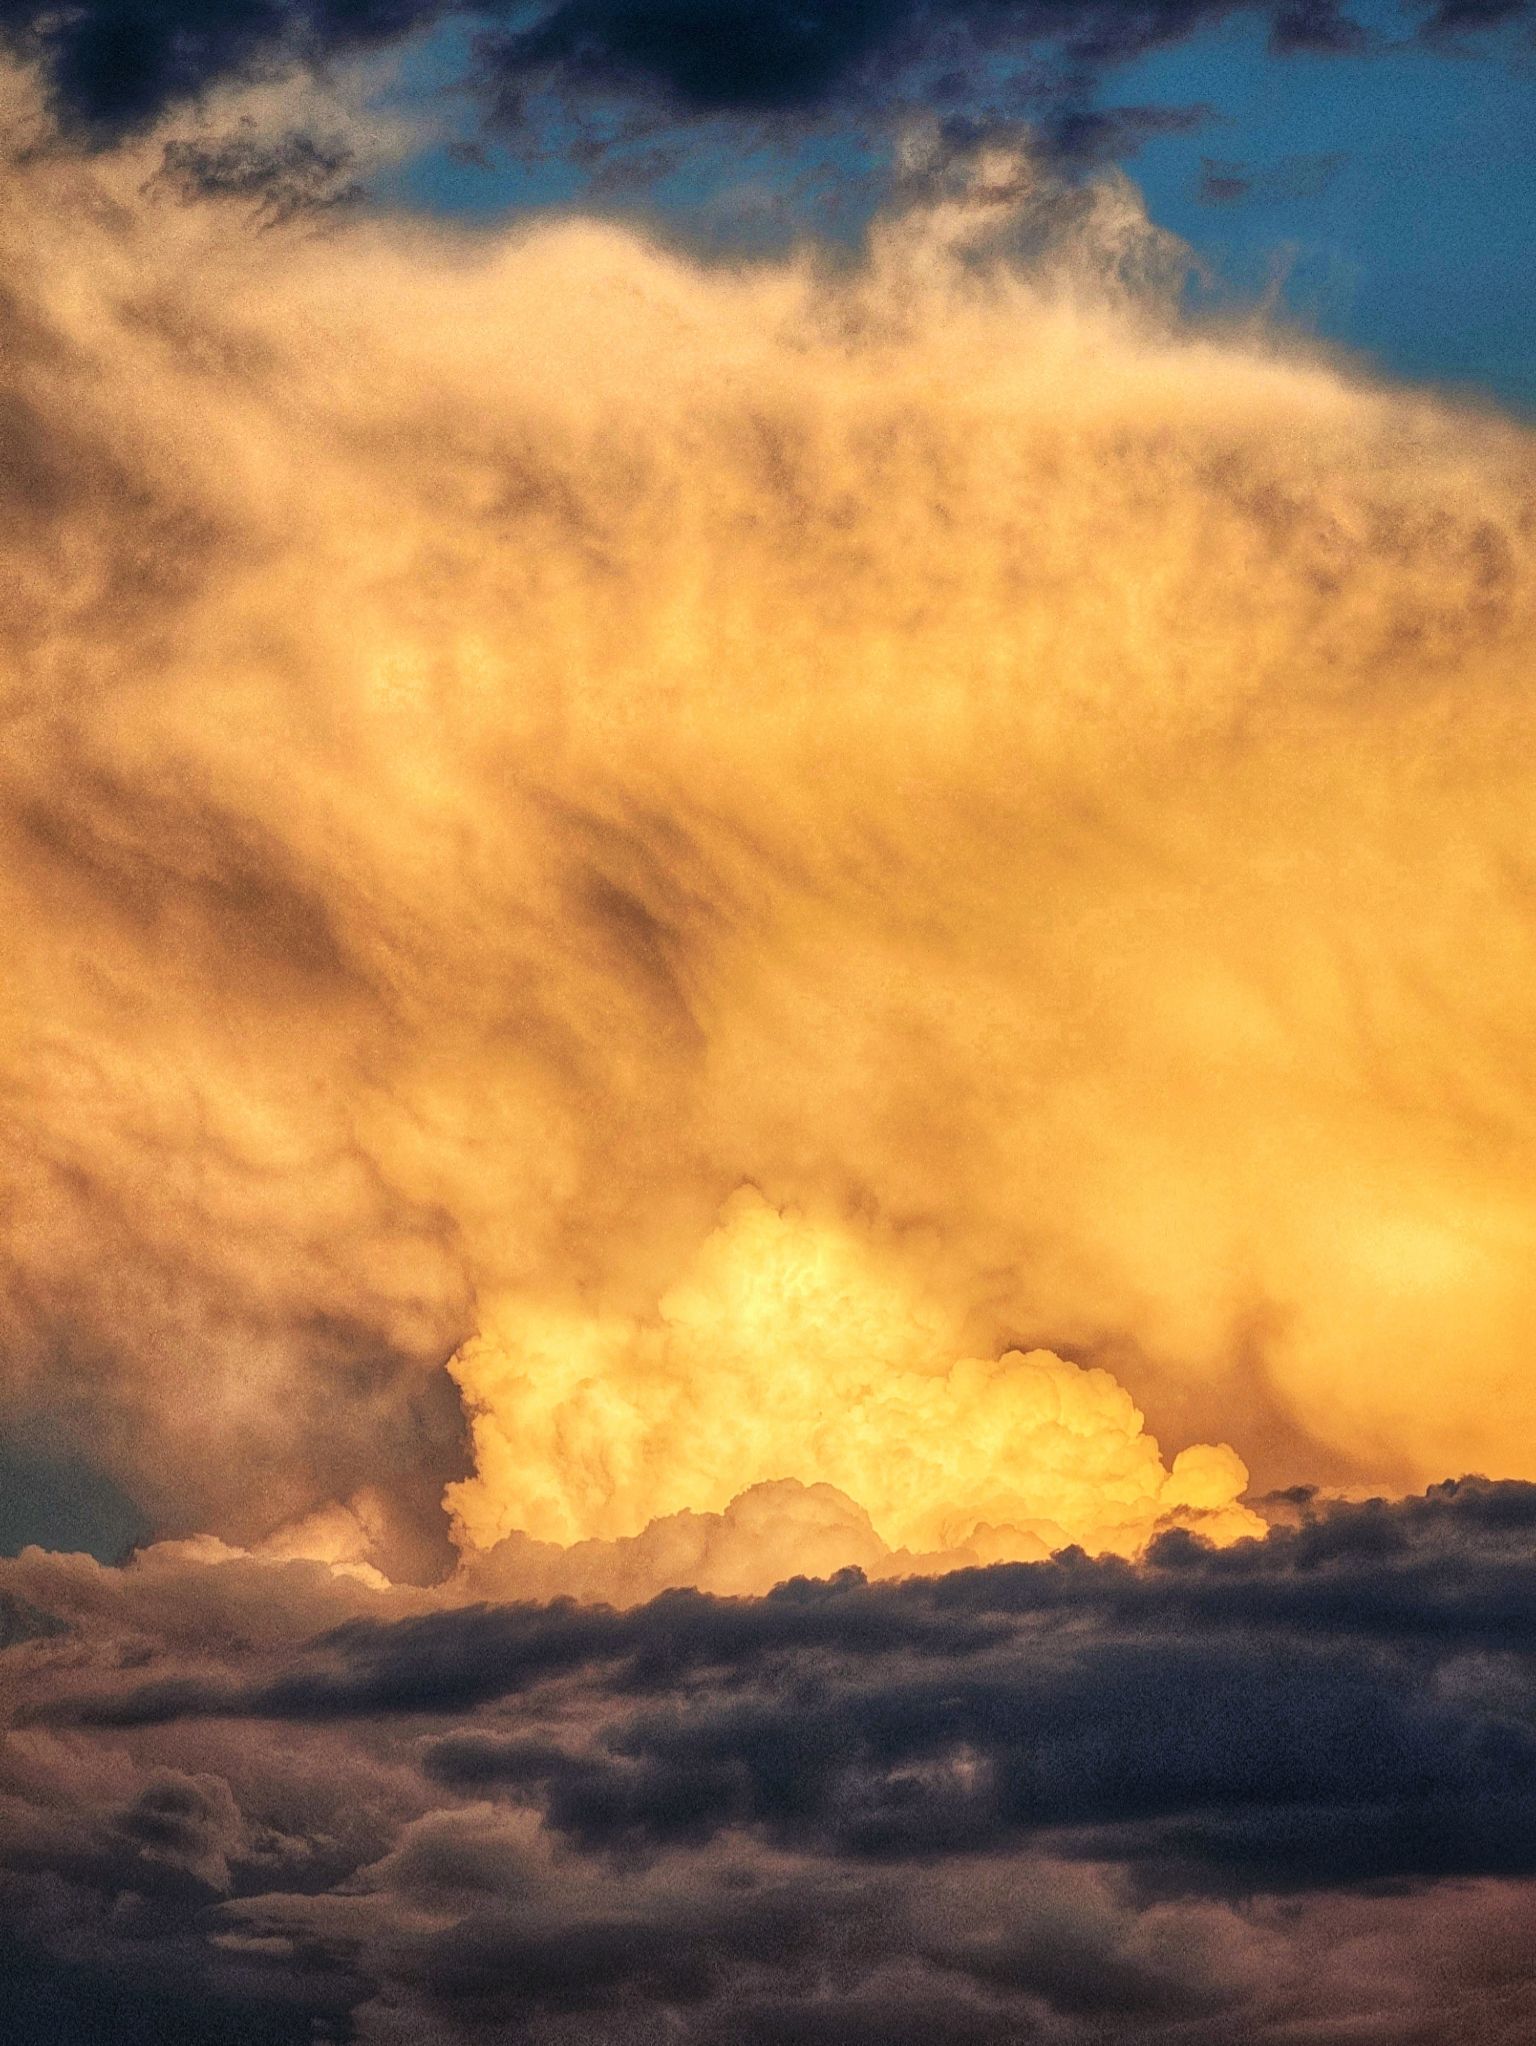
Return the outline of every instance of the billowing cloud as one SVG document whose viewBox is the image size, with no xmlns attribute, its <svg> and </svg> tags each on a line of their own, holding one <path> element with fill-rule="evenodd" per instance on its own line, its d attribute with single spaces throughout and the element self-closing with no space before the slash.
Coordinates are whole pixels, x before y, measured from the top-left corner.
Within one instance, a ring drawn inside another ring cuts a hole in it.
<svg viewBox="0 0 1536 2046">
<path fill-rule="evenodd" d="M 865 1508 L 870 1531 L 817 1501 L 825 1560 L 838 1567 L 899 1548 L 905 1564 L 1039 1558 L 1071 1544 L 1135 1554 L 1162 1528 L 1182 1520 L 1219 1539 L 1260 1531 L 1261 1522 L 1237 1503 L 1249 1473 L 1229 1448 L 1201 1444 L 1182 1450 L 1167 1469 L 1127 1393 L 1103 1370 L 1085 1370 L 1045 1351 L 988 1361 L 946 1356 L 960 1328 L 845 1233 L 782 1214 L 749 1192 L 738 1197 L 650 1323 L 482 1307 L 481 1330 L 450 1366 L 472 1409 L 476 1474 L 447 1492 L 462 1546 L 483 1551 L 511 1536 L 568 1545 L 636 1536 L 651 1522 L 653 1547 L 671 1517 L 728 1512 L 739 1523 L 751 1501 L 759 1537 L 789 1515 L 792 1542 L 801 1535 L 811 1485 Z M 782 1574 L 769 1541 L 744 1589 L 767 1590 Z M 842 1551 L 835 1531 L 845 1527 L 854 1544 Z"/>
<path fill-rule="evenodd" d="M 17 164 L 2 201 L 10 356 L 2 871 L 6 1400 L 75 1428 L 164 1531 L 428 1577 L 449 1563 L 445 1489 L 469 1540 L 633 1541 L 659 1515 L 645 1564 L 497 1581 L 647 1596 L 668 1543 L 711 1547 L 686 1514 L 802 1520 L 820 1569 L 881 1553 L 1066 1539 L 1133 1550 L 1171 1513 L 1228 1510 L 1244 1474 L 1405 1480 L 1536 1466 L 1526 1339 L 1533 1313 L 1530 821 L 1533 443 L 1519 427 L 1362 383 L 1255 334 L 1190 329 L 1175 311 L 1181 256 L 1117 178 L 1069 190 L 998 154 L 879 224 L 861 264 L 709 268 L 591 221 L 463 240 L 374 222 L 251 230 L 245 193 L 183 206 L 154 181 L 155 149 L 85 163 L 47 147 Z"/>
</svg>

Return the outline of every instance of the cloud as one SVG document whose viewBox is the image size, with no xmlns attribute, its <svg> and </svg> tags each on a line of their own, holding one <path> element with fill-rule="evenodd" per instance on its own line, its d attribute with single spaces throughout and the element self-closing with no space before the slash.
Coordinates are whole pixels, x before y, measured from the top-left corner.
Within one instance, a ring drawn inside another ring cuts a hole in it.
<svg viewBox="0 0 1536 2046">
<path fill-rule="evenodd" d="M 1349 159 L 1346 152 L 1298 154 L 1261 170 L 1237 161 L 1204 158 L 1196 195 L 1207 204 L 1229 204 L 1250 200 L 1266 202 L 1316 197 L 1329 188 Z"/>
<path fill-rule="evenodd" d="M 475 1539 L 634 1540 L 604 1592 L 646 1597 L 664 1570 L 721 1568 L 731 1500 L 847 1497 L 846 1557 L 948 1548 L 989 1527 L 1133 1549 L 1173 1510 L 1227 1510 L 1243 1479 L 1428 1480 L 1452 1466 L 1536 1469 L 1536 1416 L 1519 1397 L 1531 1292 L 1528 828 L 1517 790 L 1530 718 L 1531 438 L 1514 425 L 1368 386 L 1257 333 L 1191 328 L 1177 312 L 1182 255 L 1115 175 L 1069 187 L 995 146 L 968 167 L 913 143 L 909 200 L 879 223 L 859 264 L 708 267 L 591 221 L 464 241 L 362 219 L 252 229 L 244 190 L 168 201 L 149 145 L 90 161 L 41 146 L 16 165 L 3 202 L 11 372 L 3 518 L 13 586 L 0 802 L 6 929 L 0 1172 L 13 1213 L 0 1293 L 6 1407 L 88 1447 L 156 1529 L 430 1579 L 451 1566 L 445 1491 Z M 805 1514 L 815 1568 L 828 1568 L 827 1518 Z"/>
<path fill-rule="evenodd" d="M 356 179 L 357 154 L 346 140 L 323 141 L 302 132 L 291 132 L 274 140 L 262 136 L 252 123 L 215 141 L 176 136 L 166 142 L 157 181 L 184 197 L 205 195 L 246 199 L 263 225 L 280 225 L 302 214 L 312 214 L 355 203 L 363 191 Z"/>
<path fill-rule="evenodd" d="M 229 1855 L 238 1852 L 243 1837 L 240 1816 L 226 1780 L 216 1776 L 197 1776 L 167 1769 L 155 1772 L 116 1818 L 117 1830 L 148 1859 L 186 1870 L 212 1889 L 226 1890 L 230 1884 Z"/>
<path fill-rule="evenodd" d="M 906 1569 L 926 1554 L 950 1562 L 1042 1556 L 1072 1543 L 1130 1554 L 1179 1520 L 1219 1540 L 1259 1531 L 1261 1522 L 1238 1503 L 1248 1472 L 1226 1446 L 1192 1445 L 1165 1466 L 1132 1401 L 1107 1373 L 1084 1370 L 1046 1351 L 954 1360 L 961 1333 L 938 1305 L 847 1232 L 775 1209 L 746 1189 L 733 1198 L 692 1264 L 644 1321 L 529 1312 L 523 1303 L 483 1303 L 480 1331 L 451 1364 L 472 1416 L 476 1475 L 448 1489 L 458 1537 L 469 1558 L 517 1534 L 582 1547 L 589 1572 L 600 1585 L 598 1537 L 634 1538 L 648 1524 L 652 1548 L 690 1532 L 696 1511 L 724 1514 L 723 1534 L 751 1514 L 758 1534 L 782 1530 L 743 1589 L 766 1590 L 780 1574 L 772 1558 L 805 1530 L 814 1487 L 828 1564 L 883 1562 L 897 1546 Z"/>
<path fill-rule="evenodd" d="M 546 141 L 572 118 L 584 132 L 584 152 L 672 124 L 725 119 L 792 129 L 832 113 L 845 122 L 916 106 L 1013 117 L 1067 93 L 1080 99 L 1115 68 L 1247 10 L 1269 25 L 1271 53 L 1368 53 L 1374 37 L 1337 0 L 1269 1 L 1240 10 L 1233 0 L 1170 0 L 1134 11 L 1099 0 L 919 0 L 819 0 L 791 7 L 786 0 L 542 0 L 534 7 L 462 6 L 441 0 L 183 0 L 151 9 L 137 0 L 95 0 L 61 13 L 28 0 L 10 0 L 2 23 L 13 46 L 40 62 L 62 117 L 101 137 L 131 133 L 225 85 L 302 67 L 316 69 L 401 45 L 446 20 L 464 24 L 475 38 L 470 82 L 504 131 Z M 1413 7 L 1406 12 L 1430 44 L 1520 17 L 1525 0 L 1503 5 Z"/>
<path fill-rule="evenodd" d="M 55 1622 L 5 1649 L 11 1717 L 0 1768 L 0 1931 L 33 1989 L 25 2038 L 106 2039 L 112 2000 L 170 2011 L 194 2039 L 243 2012 L 230 2037 L 499 2038 L 589 2042 L 656 2026 L 686 2040 L 899 2037 L 1313 2041 L 1352 2027 L 1384 2042 L 1518 2040 L 1531 2012 L 1535 1487 L 1470 1480 L 1400 1502 L 1275 1501 L 1290 1523 L 1222 1551 L 1171 1534 L 1141 1564 L 1079 1556 L 875 1586 L 850 1576 L 739 1601 L 676 1593 L 624 1612 L 588 1605 L 453 1608 L 447 1594 L 374 1589 L 311 1565 L 154 1550 L 120 1571 L 36 1551 L 0 1566 L 0 1588 Z M 203 1671 L 170 1720 L 148 1709 L 82 1711 L 86 1695 L 146 1709 L 162 1669 Z"/>
<path fill-rule="evenodd" d="M 215 6 L 196 0 L 174 0 L 169 7 L 150 7 L 141 0 L 100 0 L 64 12 L 35 5 L 32 0 L 8 0 L 2 24 L 13 47 L 39 60 L 61 114 L 104 136 L 114 136 L 145 126 L 167 110 L 193 103 L 226 81 L 255 79 L 273 70 L 345 59 L 400 40 L 447 11 L 430 0 L 248 0 L 222 0 Z"/>
<path fill-rule="evenodd" d="M 912 153 L 908 196 L 854 264 L 710 268 L 590 221 L 484 240 L 252 215 L 265 164 L 198 155 L 177 197 L 159 136 L 87 163 L 52 138 L 19 154 L 0 201 L 8 361 L 0 905 L 12 950 L 0 1004 L 0 1172 L 12 1228 L 0 1280 L 4 1409 L 80 1439 L 165 1532 L 122 1568 L 32 1549 L 0 1565 L 0 1954 L 24 2043 L 525 2038 L 532 2043 L 1105 2039 L 1517 2046 L 1531 2032 L 1533 1487 L 1471 1480 L 1399 1502 L 1271 1498 L 1272 1531 L 1210 1548 L 1197 1531 L 1243 1532 L 1236 1447 L 1269 1474 L 1425 1475 L 1450 1456 L 1530 1472 L 1536 1416 L 1520 1399 L 1531 1302 L 1528 805 L 1532 441 L 1516 426 L 1369 385 L 1260 333 L 1190 328 L 1176 311 L 1181 256 L 1118 178 L 1064 188 L 1007 147 Z M 1127 1552 L 943 1571 L 987 1527 Z M 473 1538 L 452 1571 L 444 1494 Z"/>
<path fill-rule="evenodd" d="M 1466 1482 L 1409 1502 L 1304 1510 L 1300 1525 L 1221 1552 L 1170 1534 L 1140 1567 L 1080 1557 L 875 1587 L 850 1572 L 821 1585 L 795 1580 L 760 1601 L 671 1592 L 626 1612 L 596 1605 L 478 1606 L 395 1620 L 357 1616 L 264 1680 L 211 1685 L 162 1677 L 58 1701 L 65 1723 L 132 1728 L 206 1715 L 304 1721 L 459 1713 L 512 1700 L 605 1699 L 595 1739 L 461 1732 L 428 1747 L 424 1767 L 436 1781 L 478 1794 L 500 1784 L 585 1852 L 636 1853 L 749 1831 L 780 1847 L 885 1861 L 1031 1846 L 1149 1868 L 1160 1886 L 1218 1893 L 1437 1877 L 1530 1876 L 1536 1749 L 1519 1702 L 1527 1696 L 1536 1487 Z"/>
</svg>

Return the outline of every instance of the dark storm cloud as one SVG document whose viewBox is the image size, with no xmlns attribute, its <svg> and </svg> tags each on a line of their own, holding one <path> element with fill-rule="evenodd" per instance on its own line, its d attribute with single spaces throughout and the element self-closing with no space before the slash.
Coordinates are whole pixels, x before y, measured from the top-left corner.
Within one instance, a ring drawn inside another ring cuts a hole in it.
<svg viewBox="0 0 1536 2046">
<path fill-rule="evenodd" d="M 1103 1648 L 1027 1650 L 984 1671 L 866 1685 L 837 1683 L 816 1700 L 771 1698 L 668 1710 L 627 1721 L 607 1736 L 616 1754 L 552 1777 L 545 1807 L 550 1824 L 588 1850 L 698 1840 L 735 1825 L 831 1854 L 918 1858 L 1074 1835 L 1077 1850 L 1148 1867 L 1157 1879 L 1191 1887 L 1277 1887 L 1442 1874 L 1533 1873 L 1536 1737 L 1489 1714 L 1485 1702 L 1421 1698 L 1419 1673 L 1355 1652 L 1256 1652 L 1250 1645 L 1113 1644 Z"/>
<path fill-rule="evenodd" d="M 142 1725 L 205 1714 L 296 1719 L 454 1712 L 526 1692 L 552 1680 L 578 1678 L 607 1692 L 655 1692 L 714 1671 L 746 1673 L 801 1655 L 962 1659 L 1006 1638 L 1007 1621 L 982 1612 L 928 1608 L 867 1584 L 856 1571 L 824 1583 L 797 1579 L 759 1600 L 720 1599 L 688 1590 L 671 1591 L 628 1611 L 563 1599 L 544 1605 L 475 1606 L 399 1622 L 358 1619 L 324 1635 L 307 1658 L 265 1683 L 245 1689 L 180 1680 L 131 1687 L 119 1696 L 85 1701 L 68 1710 L 87 1724 Z"/>
<path fill-rule="evenodd" d="M 311 1565 L 204 1561 L 167 1547 L 118 1570 L 33 1552 L 1 1567 L 15 1723 L 0 1759 L 0 1934 L 32 1995 L 29 2040 L 106 2040 L 114 2007 L 165 2009 L 171 2038 L 526 2039 L 542 2046 L 667 2037 L 702 2046 L 747 2040 L 902 2041 L 1315 2040 L 1368 2021 L 1373 2042 L 1515 2042 L 1536 2004 L 1529 1964 L 1536 1862 L 1536 1486 L 1467 1480 L 1400 1503 L 1320 1504 L 1303 1492 L 1272 1502 L 1286 1526 L 1223 1551 L 1167 1536 L 1142 1566 L 1081 1556 L 892 1584 L 793 1581 L 762 1600 L 673 1593 L 640 1606 L 444 1606 L 434 1593 L 369 1588 Z"/>
<path fill-rule="evenodd" d="M 337 2035 L 318 2031 L 315 2012 L 284 2000 L 253 1997 L 242 1987 L 226 1995 L 207 1987 L 177 1949 L 152 1953 L 126 1946 L 117 1965 L 55 1959 L 21 1941 L 0 1940 L 0 1980 L 6 1985 L 8 2046 L 214 2046 L 316 2046 L 316 2041 Z"/>
<path fill-rule="evenodd" d="M 311 1721 L 459 1714 L 499 1702 L 579 1699 L 585 1732 L 575 1744 L 468 1726 L 423 1751 L 428 1775 L 460 1792 L 504 1792 L 535 1803 L 551 1829 L 587 1852 L 641 1853 L 745 1830 L 781 1846 L 834 1856 L 900 1860 L 1041 1844 L 1139 1867 L 1153 1883 L 1214 1892 L 1440 1876 L 1536 1875 L 1536 1487 L 1468 1481 L 1401 1504 L 1298 1506 L 1300 1525 L 1222 1551 L 1169 1535 L 1142 1566 L 1066 1553 L 1054 1561 L 871 1586 L 853 1571 L 826 1583 L 794 1582 L 757 1601 L 672 1592 L 628 1611 L 564 1602 L 442 1611 L 400 1620 L 351 1619 L 257 1682 L 163 1675 L 50 1707 L 72 1723 L 123 1729 L 205 1717 Z"/>
<path fill-rule="evenodd" d="M 571 107 L 601 103 L 659 117 L 740 116 L 790 122 L 830 110 L 869 111 L 920 89 L 926 104 L 1010 103 L 1015 114 L 1042 81 L 1038 64 L 1081 85 L 1112 67 L 1190 35 L 1239 9 L 1229 0 L 866 0 L 562 0 L 525 10 L 500 2 L 468 9 L 450 0 L 90 0 L 64 11 L 31 0 L 6 0 L 0 19 L 14 44 L 41 56 L 60 108 L 71 119 L 107 135 L 130 131 L 224 80 L 376 50 L 451 15 L 479 24 L 478 80 L 504 122 L 543 118 L 551 101 Z M 1286 0 L 1250 9 L 1268 21 L 1275 52 L 1359 52 L 1370 47 L 1366 31 L 1334 0 Z M 1526 11 L 1526 0 L 1440 0 L 1422 24 L 1423 34 L 1438 40 L 1511 19 Z"/>
<path fill-rule="evenodd" d="M 448 9 L 428 0 L 242 0 L 88 0 L 81 6 L 62 10 L 30 0 L 5 0 L 2 23 L 15 44 L 42 57 L 61 109 L 74 119 L 112 134 L 147 123 L 166 108 L 192 101 L 212 85 L 277 65 L 321 61 L 378 47 L 423 26 Z"/>
</svg>

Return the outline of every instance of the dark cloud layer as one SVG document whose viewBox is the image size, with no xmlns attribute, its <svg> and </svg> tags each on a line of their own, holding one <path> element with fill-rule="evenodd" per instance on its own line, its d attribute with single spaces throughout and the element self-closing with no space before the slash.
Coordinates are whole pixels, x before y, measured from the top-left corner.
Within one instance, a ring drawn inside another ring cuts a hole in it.
<svg viewBox="0 0 1536 2046">
<path fill-rule="evenodd" d="M 1080 1558 L 870 1587 L 855 1572 L 821 1585 L 797 1580 L 758 1602 L 672 1592 L 627 1612 L 587 1605 L 476 1607 L 390 1622 L 353 1619 L 277 1674 L 244 1686 L 164 1678 L 64 1708 L 84 1724 L 129 1727 L 206 1714 L 301 1720 L 454 1713 L 545 1696 L 556 1685 L 608 1702 L 599 1741 L 573 1752 L 495 1733 L 454 1736 L 427 1751 L 428 1774 L 461 1789 L 509 1788 L 538 1798 L 547 1823 L 586 1851 L 643 1851 L 747 1828 L 785 1845 L 878 1858 L 993 1849 L 1067 1832 L 1110 1856 L 1197 1888 L 1536 1872 L 1536 1731 L 1525 1716 L 1527 1657 L 1536 1638 L 1536 1487 L 1452 1487 L 1403 1507 L 1338 1507 L 1290 1532 L 1220 1553 L 1182 1536 L 1162 1539 L 1144 1567 Z"/>
<path fill-rule="evenodd" d="M 675 1593 L 628 1611 L 569 1604 L 452 1608 L 437 1594 L 372 1590 L 311 1565 L 204 1561 L 168 1548 L 117 1571 L 33 1551 L 6 1569 L 8 1695 L 17 1701 L 0 1784 L 0 1933 L 29 1992 L 24 2040 L 139 2038 L 111 2015 L 155 2004 L 171 2038 L 918 2041 L 1194 2039 L 1515 2041 L 1536 2015 L 1529 1937 L 1536 1914 L 1536 1486 L 1467 1480 L 1397 1504 L 1275 1501 L 1285 1526 L 1224 1551 L 1168 1536 L 1141 1566 L 1079 1556 L 872 1587 L 853 1573 L 746 1601 Z"/>
<path fill-rule="evenodd" d="M 1136 7 L 1109 0 L 731 0 L 560 0 L 526 9 L 503 3 L 466 9 L 449 0 L 92 0 L 65 11 L 30 0 L 7 0 L 1 20 L 13 43 L 41 57 L 61 109 L 72 119 L 106 134 L 130 130 L 226 81 L 297 64 L 314 65 L 387 46 L 452 15 L 479 25 L 477 78 L 505 124 L 545 120 L 553 103 L 569 109 L 602 104 L 645 116 L 799 119 L 832 109 L 870 111 L 920 91 L 926 107 L 993 105 L 1017 115 L 1049 85 L 1083 92 L 1095 77 L 1147 51 L 1180 40 L 1236 11 L 1232 0 L 1157 0 Z M 1336 0 L 1273 0 L 1258 6 L 1276 52 L 1358 52 L 1371 47 L 1367 33 Z M 1520 16 L 1526 0 L 1439 0 L 1410 10 L 1422 36 L 1443 41 Z"/>
</svg>

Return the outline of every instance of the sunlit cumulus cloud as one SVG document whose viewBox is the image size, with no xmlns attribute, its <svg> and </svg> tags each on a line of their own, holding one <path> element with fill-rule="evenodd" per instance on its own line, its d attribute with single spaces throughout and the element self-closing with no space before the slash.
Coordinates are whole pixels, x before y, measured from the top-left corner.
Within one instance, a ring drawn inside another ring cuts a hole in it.
<svg viewBox="0 0 1536 2046">
<path fill-rule="evenodd" d="M 1218 1540 L 1260 1531 L 1263 1523 L 1236 1503 L 1248 1473 L 1230 1449 L 1202 1445 L 1181 1451 L 1168 1471 L 1127 1393 L 1103 1370 L 1086 1370 L 1043 1351 L 988 1360 L 946 1357 L 946 1317 L 879 1273 L 846 1235 L 783 1216 L 750 1193 L 733 1198 L 726 1218 L 648 1323 L 512 1310 L 503 1324 L 493 1311 L 450 1366 L 472 1405 L 476 1476 L 448 1489 L 460 1543 L 473 1552 L 518 1535 L 476 1579 L 510 1591 L 531 1567 L 551 1589 L 582 1589 L 582 1576 L 550 1582 L 548 1544 L 579 1545 L 560 1567 L 584 1574 L 600 1563 L 728 1590 L 764 1590 L 808 1559 L 895 1571 L 1047 1555 L 1070 1544 L 1136 1554 L 1158 1530 L 1183 1522 Z M 647 1544 L 612 1547 L 650 1522 Z"/>
</svg>

